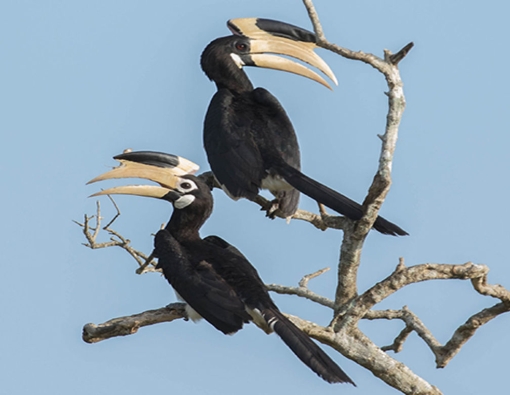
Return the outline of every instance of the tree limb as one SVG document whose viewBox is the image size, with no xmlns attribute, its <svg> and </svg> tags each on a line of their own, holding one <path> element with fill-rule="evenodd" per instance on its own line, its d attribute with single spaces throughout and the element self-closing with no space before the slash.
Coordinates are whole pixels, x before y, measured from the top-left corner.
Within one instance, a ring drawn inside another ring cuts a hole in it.
<svg viewBox="0 0 510 395">
<path fill-rule="evenodd" d="M 146 311 L 141 313 L 125 317 L 119 317 L 98 325 L 91 323 L 86 324 L 83 328 L 82 339 L 88 343 L 94 343 L 114 337 L 131 335 L 137 332 L 140 327 L 151 325 L 164 322 L 170 322 L 174 320 L 182 318 L 187 319 L 184 303 L 172 303 L 165 307 L 159 309 Z"/>
<path fill-rule="evenodd" d="M 327 307 L 332 308 L 334 307 L 334 302 L 327 298 L 317 294 L 309 290 L 307 286 L 309 281 L 310 280 L 317 277 L 325 272 L 329 271 L 329 268 L 325 268 L 304 276 L 299 282 L 299 287 L 292 287 L 284 286 L 276 284 L 270 284 L 266 285 L 267 289 L 270 291 L 280 294 L 294 295 L 305 298 L 312 301 Z"/>
<path fill-rule="evenodd" d="M 343 306 L 339 314 L 328 327 L 323 327 L 290 315 L 295 323 L 307 333 L 319 341 L 334 348 L 345 356 L 365 367 L 388 384 L 407 394 L 441 394 L 437 388 L 427 383 L 404 365 L 383 352 L 392 350 L 399 353 L 410 333 L 415 332 L 421 337 L 435 355 L 437 367 L 444 367 L 459 351 L 462 346 L 473 336 L 477 329 L 497 316 L 510 310 L 510 292 L 501 286 L 487 284 L 488 267 L 484 265 L 476 265 L 470 262 L 460 265 L 430 263 L 406 267 L 401 257 L 395 270 L 386 278 L 364 292 L 347 305 Z M 501 302 L 473 315 L 455 331 L 451 338 L 445 345 L 441 345 L 421 320 L 406 307 L 399 310 L 371 310 L 373 306 L 405 286 L 434 279 L 454 279 L 471 280 L 474 289 L 482 295 L 499 298 Z M 186 317 L 183 303 L 174 303 L 166 307 L 126 317 L 119 317 L 98 325 L 88 324 L 83 327 L 83 340 L 92 343 L 118 336 L 124 336 L 135 333 L 141 327 Z M 358 319 L 400 319 L 406 324 L 392 344 L 379 348 L 360 332 L 357 326 Z M 333 301 L 315 293 L 308 289 L 308 281 L 324 273 L 328 270 L 322 269 L 314 273 L 304 276 L 297 287 L 270 284 L 266 287 L 271 291 L 282 294 L 296 295 L 333 309 L 335 305 Z M 101 247 L 120 246 L 133 257 L 146 255 L 127 247 L 125 242 L 117 242 Z M 92 239 L 93 243 L 85 244 L 90 248 L 99 243 Z M 100 217 L 99 210 L 95 216 Z M 408 391 L 406 388 L 415 388 Z M 94 236 L 89 234 L 87 238 Z"/>
<path fill-rule="evenodd" d="M 292 320 L 299 327 L 310 336 L 321 342 L 330 346 L 345 356 L 364 367 L 389 385 L 406 394 L 413 395 L 441 395 L 440 390 L 427 382 L 412 371 L 407 366 L 391 357 L 377 346 L 357 328 L 352 328 L 348 331 L 335 332 L 330 328 L 325 328 L 296 317 Z"/>
<path fill-rule="evenodd" d="M 360 262 L 361 252 L 365 239 L 377 218 L 379 210 L 389 190 L 391 183 L 391 170 L 394 152 L 398 135 L 398 129 L 405 106 L 405 99 L 403 91 L 403 85 L 397 65 L 413 46 L 409 44 L 393 56 L 389 51 L 385 51 L 385 60 L 369 53 L 355 52 L 331 43 L 326 39 L 316 10 L 311 0 L 303 0 L 314 29 L 317 39 L 317 45 L 348 59 L 361 61 L 372 66 L 385 76 L 389 90 L 387 94 L 389 107 L 386 121 L 385 134 L 381 136 L 382 144 L 378 168 L 363 204 L 364 216 L 352 226 L 345 226 L 341 249 L 338 276 L 338 283 L 335 300 L 337 314 L 340 306 L 344 305 L 357 296 L 356 279 Z"/>
<path fill-rule="evenodd" d="M 139 267 L 135 273 L 140 274 L 150 271 L 156 271 L 155 266 L 154 256 L 151 254 L 148 256 L 142 252 L 135 249 L 130 245 L 131 241 L 122 236 L 121 234 L 110 227 L 120 215 L 120 211 L 114 200 L 109 196 L 108 196 L 117 211 L 116 215 L 112 218 L 106 226 L 101 228 L 101 219 L 102 221 L 100 202 L 97 200 L 96 207 L 96 215 L 90 216 L 84 215 L 84 222 L 72 221 L 81 227 L 87 241 L 89 242 L 83 245 L 92 249 L 99 249 L 111 247 L 119 247 L 124 250 L 138 263 Z M 101 229 L 107 232 L 111 237 L 109 242 L 103 242 L 101 243 L 97 241 L 98 236 Z M 90 226 L 90 221 L 95 218 L 96 222 L 95 228 Z M 146 266 L 153 265 L 149 268 Z"/>
<path fill-rule="evenodd" d="M 317 37 L 317 45 L 348 59 L 356 60 L 370 65 L 384 75 L 388 88 L 388 108 L 384 133 L 378 136 L 382 141 L 377 170 L 363 203 L 363 217 L 358 221 L 352 221 L 343 217 L 327 215 L 321 207 L 318 214 L 300 210 L 291 218 L 306 221 L 322 231 L 329 228 L 344 230 L 338 269 L 338 282 L 334 301 L 308 290 L 308 281 L 326 271 L 322 270 L 303 277 L 297 287 L 270 284 L 266 286 L 272 292 L 299 296 L 334 310 L 333 320 L 327 328 L 294 316 L 288 316 L 298 327 L 317 340 L 330 346 L 345 356 L 363 366 L 389 385 L 406 394 L 441 394 L 439 390 L 418 376 L 407 367 L 390 356 L 386 351 L 400 352 L 410 333 L 415 332 L 423 340 L 435 355 L 437 367 L 444 367 L 459 351 L 462 346 L 473 336 L 477 329 L 499 315 L 510 311 L 510 292 L 501 286 L 488 284 L 487 277 L 489 269 L 484 265 L 478 265 L 468 262 L 462 265 L 428 263 L 406 267 L 402 258 L 394 271 L 389 276 L 360 294 L 357 288 L 357 276 L 363 244 L 378 215 L 379 210 L 391 186 L 391 173 L 399 126 L 406 104 L 398 65 L 414 45 L 410 43 L 394 54 L 385 49 L 383 58 L 360 51 L 355 52 L 327 41 L 312 0 L 303 0 Z M 442 345 L 420 319 L 406 306 L 399 310 L 373 310 L 375 305 L 403 287 L 419 282 L 439 279 L 451 279 L 470 280 L 474 290 L 484 296 L 496 298 L 499 302 L 474 314 L 463 324 L 457 328 L 448 342 Z M 118 336 L 136 333 L 139 327 L 186 317 L 183 303 L 174 303 L 166 307 L 126 317 L 120 317 L 98 325 L 88 324 L 83 327 L 83 340 L 91 343 Z M 88 242 L 86 246 L 93 249 L 117 246 L 127 251 L 138 263 L 140 272 L 146 271 L 145 267 L 152 262 L 152 258 L 132 248 L 129 240 L 110 228 L 115 218 L 104 228 L 111 237 L 109 242 L 98 243 L 97 239 L 101 225 L 100 207 L 98 201 L 95 228 L 89 225 L 94 216 L 88 217 L 80 225 Z M 358 329 L 359 319 L 400 319 L 405 327 L 396 335 L 392 344 L 378 347 Z M 199 175 L 212 187 L 219 187 L 211 171 Z M 260 195 L 253 201 L 265 211 L 272 204 Z"/>
</svg>

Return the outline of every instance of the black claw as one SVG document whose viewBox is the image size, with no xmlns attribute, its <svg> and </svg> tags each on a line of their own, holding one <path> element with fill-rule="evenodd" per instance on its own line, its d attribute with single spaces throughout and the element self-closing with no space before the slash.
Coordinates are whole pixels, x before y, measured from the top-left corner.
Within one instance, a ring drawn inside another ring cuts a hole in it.
<svg viewBox="0 0 510 395">
<path fill-rule="evenodd" d="M 271 219 L 275 219 L 279 211 L 279 203 L 278 199 L 275 199 L 271 201 L 269 207 L 265 210 L 266 212 L 266 216 Z"/>
</svg>

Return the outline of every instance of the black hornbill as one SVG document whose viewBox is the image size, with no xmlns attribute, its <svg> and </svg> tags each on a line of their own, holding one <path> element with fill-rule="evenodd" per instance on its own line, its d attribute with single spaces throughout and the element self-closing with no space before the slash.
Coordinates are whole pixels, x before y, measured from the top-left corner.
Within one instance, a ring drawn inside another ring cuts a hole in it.
<svg viewBox="0 0 510 395">
<path fill-rule="evenodd" d="M 114 178 L 144 178 L 156 182 L 161 186 L 145 185 L 115 187 L 92 195 L 127 194 L 158 198 L 172 202 L 174 209 L 167 226 L 156 234 L 154 254 L 158 259 L 158 267 L 179 296 L 187 303 L 188 316 L 192 319 L 204 318 L 217 329 L 226 334 L 232 334 L 241 329 L 244 323 L 253 322 L 267 333 L 276 332 L 301 361 L 327 382 L 334 383 L 353 382 L 332 359 L 317 346 L 312 340 L 285 317 L 274 303 L 256 270 L 238 250 L 217 236 L 200 237 L 199 230 L 212 212 L 213 200 L 209 187 L 199 178 L 187 173 L 199 169 L 190 162 L 176 156 L 146 151 L 125 153 L 114 157 L 121 162 L 121 166 L 95 178 L 91 182 Z"/>
<path fill-rule="evenodd" d="M 227 25 L 234 34 L 214 40 L 204 50 L 201 57 L 201 66 L 208 78 L 215 82 L 217 90 L 210 103 L 204 122 L 204 145 L 210 166 L 216 178 L 230 197 L 237 199 L 242 197 L 253 200 L 261 189 L 269 189 L 276 198 L 267 214 L 273 218 L 277 208 L 284 217 L 291 217 L 298 209 L 299 191 L 350 219 L 357 220 L 363 216 L 362 208 L 358 203 L 301 173 L 300 168 L 300 153 L 296 135 L 287 114 L 276 98 L 264 88 L 254 88 L 243 69 L 244 66 L 255 66 L 292 72 L 309 78 L 329 87 L 324 79 L 308 68 L 289 59 L 268 54 L 279 54 L 296 58 L 316 67 L 336 83 L 336 78 L 328 66 L 313 50 L 316 46 L 314 34 L 298 27 L 277 21 L 257 18 L 230 19 Z M 405 230 L 379 216 L 373 226 L 379 232 L 392 235 L 407 235 Z"/>
</svg>

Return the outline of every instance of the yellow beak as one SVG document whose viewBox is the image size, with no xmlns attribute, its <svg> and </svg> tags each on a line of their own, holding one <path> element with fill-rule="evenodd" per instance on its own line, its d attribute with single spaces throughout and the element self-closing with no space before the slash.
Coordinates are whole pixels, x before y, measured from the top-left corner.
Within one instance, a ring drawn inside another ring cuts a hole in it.
<svg viewBox="0 0 510 395">
<path fill-rule="evenodd" d="M 153 152 L 129 152 L 114 157 L 120 162 L 120 166 L 113 169 L 96 177 L 87 183 L 88 184 L 110 179 L 139 178 L 146 179 L 157 183 L 161 186 L 149 185 L 140 185 L 120 186 L 107 189 L 96 193 L 90 196 L 95 196 L 115 194 L 122 194 L 161 198 L 176 188 L 180 176 L 188 174 L 193 174 L 200 168 L 196 164 L 184 158 L 172 155 Z M 162 162 L 162 158 L 167 160 Z"/>
<path fill-rule="evenodd" d="M 313 33 L 297 27 L 280 22 L 254 18 L 239 18 L 228 21 L 228 27 L 236 34 L 250 38 L 250 56 L 254 66 L 269 68 L 294 73 L 311 79 L 331 89 L 330 85 L 319 75 L 313 71 L 302 65 L 289 59 L 267 54 L 270 53 L 284 55 L 298 59 L 318 69 L 338 85 L 336 77 L 326 62 L 313 51 L 317 46 L 314 42 L 301 40 L 306 39 L 314 38 Z M 277 31 L 268 31 L 261 29 L 265 26 L 261 21 L 269 22 L 271 27 L 276 27 Z M 288 36 L 284 34 L 288 32 Z"/>
</svg>

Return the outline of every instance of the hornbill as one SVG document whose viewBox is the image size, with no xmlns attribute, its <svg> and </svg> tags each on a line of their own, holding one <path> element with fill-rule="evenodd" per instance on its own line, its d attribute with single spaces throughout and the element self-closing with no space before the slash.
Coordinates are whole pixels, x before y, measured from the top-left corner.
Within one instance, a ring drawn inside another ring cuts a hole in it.
<svg viewBox="0 0 510 395">
<path fill-rule="evenodd" d="M 236 200 L 242 197 L 254 200 L 260 189 L 269 189 L 276 198 L 267 214 L 273 218 L 277 209 L 285 217 L 291 217 L 298 209 L 299 191 L 352 220 L 359 220 L 364 212 L 358 203 L 307 176 L 300 171 L 300 153 L 297 138 L 291 122 L 284 109 L 275 97 L 264 88 L 254 88 L 243 69 L 246 65 L 282 70 L 305 76 L 328 87 L 328 83 L 318 74 L 304 66 L 287 58 L 279 57 L 271 54 L 286 55 L 303 61 L 319 69 L 336 84 L 336 79 L 329 67 L 314 51 L 316 39 L 313 33 L 295 26 L 274 20 L 255 18 L 242 18 L 228 21 L 227 25 L 234 34 L 214 40 L 206 47 L 201 56 L 201 67 L 209 79 L 215 82 L 217 90 L 209 105 L 204 122 L 204 145 L 211 169 L 219 183 L 229 196 Z M 403 229 L 379 216 L 374 224 L 374 228 L 383 234 L 398 235 L 408 235 Z"/>
<path fill-rule="evenodd" d="M 256 270 L 236 248 L 217 236 L 200 237 L 199 230 L 211 214 L 213 207 L 212 195 L 207 184 L 199 178 L 191 174 L 198 169 L 193 163 L 173 155 L 144 151 L 119 154 L 115 159 L 121 162 L 121 166 L 95 178 L 91 182 L 115 178 L 143 178 L 156 182 L 161 186 L 151 185 L 123 186 L 111 188 L 92 195 L 129 194 L 163 199 L 172 203 L 174 208 L 169 223 L 156 234 L 153 253 L 158 259 L 157 268 L 161 269 L 165 277 L 175 290 L 178 296 L 186 302 L 188 316 L 194 320 L 203 318 L 224 334 L 233 334 L 242 328 L 244 323 L 253 322 L 267 333 L 276 332 L 300 360 L 328 383 L 354 383 L 333 360 L 306 335 L 282 314 L 272 300 Z"/>
</svg>

